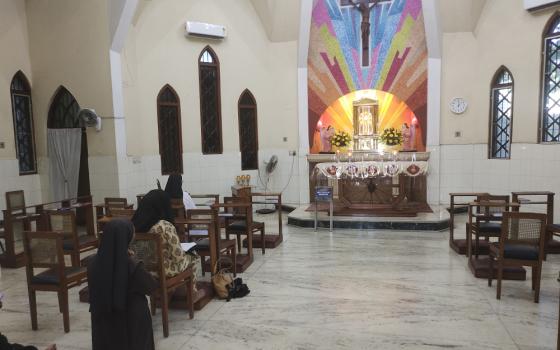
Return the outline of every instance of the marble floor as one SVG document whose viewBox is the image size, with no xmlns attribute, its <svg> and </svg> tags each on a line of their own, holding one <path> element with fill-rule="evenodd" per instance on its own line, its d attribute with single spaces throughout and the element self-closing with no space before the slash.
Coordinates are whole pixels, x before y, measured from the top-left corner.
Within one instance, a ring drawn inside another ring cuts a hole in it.
<svg viewBox="0 0 560 350">
<path fill-rule="evenodd" d="M 448 232 L 352 231 L 338 230 L 332 233 L 285 226 L 285 243 L 263 256 L 258 252 L 254 263 L 242 277 L 252 290 L 249 296 L 229 302 L 214 300 L 190 320 L 185 311 L 171 311 L 170 338 L 163 339 L 159 310 L 153 321 L 157 349 L 387 349 L 556 349 L 559 292 L 558 273 L 560 269 L 560 256 L 551 256 L 544 266 L 540 303 L 533 304 L 530 282 L 504 281 L 502 301 L 495 300 L 495 287 L 488 288 L 485 280 L 475 279 L 468 270 L 465 258 L 457 255 L 447 247 Z M 12 270 L 4 269 L 0 278 L 0 290 L 5 293 L 4 308 L 0 310 L 0 331 L 14 341 L 34 344 L 43 348 L 50 343 L 56 343 L 59 349 L 91 349 L 88 305 L 78 303 L 78 289 L 72 290 L 70 309 L 71 333 L 64 334 L 55 294 L 38 293 L 39 331 L 31 331 L 24 269 Z M 267 221 L 273 228 L 274 216 L 267 216 Z"/>
</svg>

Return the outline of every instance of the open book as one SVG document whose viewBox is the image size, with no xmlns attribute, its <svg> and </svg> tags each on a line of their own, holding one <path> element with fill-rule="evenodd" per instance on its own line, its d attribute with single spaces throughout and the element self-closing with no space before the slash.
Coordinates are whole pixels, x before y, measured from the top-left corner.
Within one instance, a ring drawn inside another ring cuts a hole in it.
<svg viewBox="0 0 560 350">
<path fill-rule="evenodd" d="M 181 243 L 181 246 L 184 252 L 188 252 L 196 246 L 196 243 L 194 242 L 190 242 L 186 243 Z"/>
</svg>

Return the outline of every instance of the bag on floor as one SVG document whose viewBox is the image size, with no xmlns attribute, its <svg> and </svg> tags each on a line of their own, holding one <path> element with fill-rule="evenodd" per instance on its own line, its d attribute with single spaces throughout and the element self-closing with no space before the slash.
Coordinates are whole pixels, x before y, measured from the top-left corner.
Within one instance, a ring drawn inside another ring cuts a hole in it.
<svg viewBox="0 0 560 350">
<path fill-rule="evenodd" d="M 241 298 L 249 294 L 250 292 L 249 288 L 248 288 L 247 284 L 244 284 L 241 278 L 237 278 L 233 281 L 232 285 L 229 290 L 229 293 L 228 302 L 230 298 Z"/>
<path fill-rule="evenodd" d="M 229 299 L 229 291 L 233 283 L 233 279 L 232 275 L 227 268 L 223 268 L 216 272 L 218 268 L 220 260 L 219 258 L 214 267 L 215 272 L 211 279 L 216 295 L 221 299 Z"/>
</svg>

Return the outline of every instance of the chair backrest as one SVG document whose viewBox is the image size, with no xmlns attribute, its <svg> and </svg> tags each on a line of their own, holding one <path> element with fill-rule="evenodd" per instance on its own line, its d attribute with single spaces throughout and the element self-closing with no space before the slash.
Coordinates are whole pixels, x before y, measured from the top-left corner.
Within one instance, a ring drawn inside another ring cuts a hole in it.
<svg viewBox="0 0 560 350">
<path fill-rule="evenodd" d="M 130 249 L 134 252 L 136 259 L 143 262 L 144 268 L 158 279 L 163 286 L 165 282 L 165 275 L 163 261 L 163 252 L 161 236 L 157 234 L 145 233 L 136 233 L 134 239 L 130 245 Z"/>
<path fill-rule="evenodd" d="M 63 210 L 61 211 L 47 211 L 48 219 L 48 230 L 54 232 L 62 233 L 65 239 L 72 239 L 74 248 L 79 246 L 79 239 L 77 229 L 76 220 L 76 216 L 73 210 Z"/>
<path fill-rule="evenodd" d="M 33 268 L 49 268 L 58 269 L 60 281 L 64 281 L 64 267 L 63 240 L 63 235 L 57 232 L 36 232 L 24 231 L 24 250 L 26 257 L 26 266 L 28 281 L 29 282 L 33 276 Z"/>
<path fill-rule="evenodd" d="M 519 212 L 504 212 L 503 216 L 501 238 L 500 242 L 511 244 L 528 244 L 542 247 L 544 250 L 544 244 L 546 232 L 546 222 L 547 218 L 546 214 Z"/>
<path fill-rule="evenodd" d="M 478 209 L 478 213 L 483 214 L 489 218 L 510 210 L 510 199 L 509 195 L 497 195 L 485 194 L 477 196 L 477 202 L 490 204 L 492 205 L 481 205 Z"/>
<path fill-rule="evenodd" d="M 111 209 L 111 216 L 114 218 L 125 218 L 130 220 L 133 216 L 135 212 L 135 210 L 133 209 L 126 209 L 118 208 L 115 208 Z"/>
<path fill-rule="evenodd" d="M 6 206 L 7 210 L 11 213 L 15 211 L 20 211 L 25 214 L 25 206 L 26 208 L 24 192 L 23 190 L 18 190 L 16 191 L 9 191 L 5 193 L 6 202 Z"/>
<path fill-rule="evenodd" d="M 184 218 L 186 217 L 184 203 L 182 198 L 175 198 L 171 199 L 171 207 L 175 218 Z"/>
<path fill-rule="evenodd" d="M 115 209 L 125 209 L 127 206 L 127 199 L 125 198 L 110 197 L 106 197 L 104 200 L 106 214 L 110 216 L 111 214 L 112 216 L 112 210 Z"/>
</svg>

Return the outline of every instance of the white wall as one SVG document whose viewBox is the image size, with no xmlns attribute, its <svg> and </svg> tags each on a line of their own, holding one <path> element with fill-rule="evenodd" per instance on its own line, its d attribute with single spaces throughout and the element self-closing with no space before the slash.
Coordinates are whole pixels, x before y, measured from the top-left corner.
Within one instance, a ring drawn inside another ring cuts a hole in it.
<svg viewBox="0 0 560 350">
<path fill-rule="evenodd" d="M 92 193 L 98 202 L 106 195 L 118 193 L 118 185 L 115 152 L 115 145 L 111 79 L 109 59 L 110 37 L 109 32 L 108 5 L 106 0 L 86 1 L 62 0 L 27 0 L 25 3 L 27 12 L 32 71 L 34 79 L 33 96 L 38 154 L 41 158 L 41 180 L 44 200 L 48 200 L 49 195 L 48 163 L 46 157 L 46 130 L 48 110 L 53 96 L 58 86 L 63 85 L 72 93 L 82 108 L 93 108 L 103 119 L 103 131 L 97 132 L 91 128 L 87 130 L 89 158 L 90 182 Z M 97 164 L 109 164 L 104 168 L 99 168 Z"/>
<path fill-rule="evenodd" d="M 24 1 L 16 0 L 2 0 L 0 4 L 0 45 L 1 49 L 0 60 L 0 141 L 4 143 L 5 148 L 0 148 L 0 193 L 2 197 L 0 201 L 0 210 L 5 209 L 5 200 L 3 196 L 4 192 L 24 188 L 27 202 L 32 203 L 41 202 L 41 197 L 39 175 L 31 175 L 19 176 L 19 167 L 16 157 L 10 89 L 10 83 L 15 73 L 20 70 L 25 74 L 31 84 L 33 103 L 35 95 L 34 84 L 29 51 L 29 37 L 27 27 L 27 19 Z"/>
<path fill-rule="evenodd" d="M 538 144 L 539 103 L 542 35 L 545 26 L 555 9 L 551 9 L 532 14 L 524 10 L 522 1 L 500 0 L 487 1 L 477 24 L 473 32 L 443 33 L 443 40 L 441 120 L 440 189 L 440 202 L 449 203 L 449 192 L 482 191 L 497 194 L 508 194 L 515 191 L 548 190 L 560 194 L 560 184 L 556 177 L 560 169 L 560 144 Z M 488 144 L 491 79 L 501 65 L 505 65 L 513 73 L 514 83 L 513 140 L 510 160 L 488 160 Z M 457 116 L 450 112 L 448 104 L 453 97 L 464 97 L 470 104 L 465 114 Z M 462 132 L 462 137 L 454 137 L 455 130 Z M 556 205 L 556 218 L 560 213 L 560 206 Z"/>
<path fill-rule="evenodd" d="M 194 193 L 209 193 L 231 194 L 229 188 L 233 183 L 236 175 L 242 174 L 239 147 L 237 107 L 238 97 L 247 87 L 257 99 L 260 164 L 272 154 L 277 154 L 281 160 L 273 181 L 275 190 L 280 190 L 287 181 L 291 163 L 288 150 L 298 150 L 297 89 L 297 42 L 271 43 L 255 11 L 249 0 L 230 2 L 215 0 L 199 0 L 186 2 L 181 0 L 170 0 L 165 2 L 151 2 L 144 6 L 128 36 L 122 56 L 126 127 L 129 162 L 128 196 L 132 197 L 154 187 L 156 177 L 161 177 L 157 129 L 156 97 L 161 87 L 168 83 L 177 91 L 181 104 L 182 130 L 185 188 Z M 204 47 L 210 44 L 220 60 L 223 149 L 223 155 L 202 155 L 201 144 L 198 69 L 198 57 Z M 228 31 L 227 38 L 221 41 L 187 38 L 184 34 L 184 24 L 186 20 L 206 22 L 225 25 Z M 299 202 L 298 179 L 292 179 L 292 185 L 286 193 L 287 201 Z M 139 168 L 148 171 L 143 175 L 138 175 Z M 253 178 L 256 185 L 256 171 L 252 171 Z M 293 173 L 298 174 L 297 161 Z"/>
</svg>

